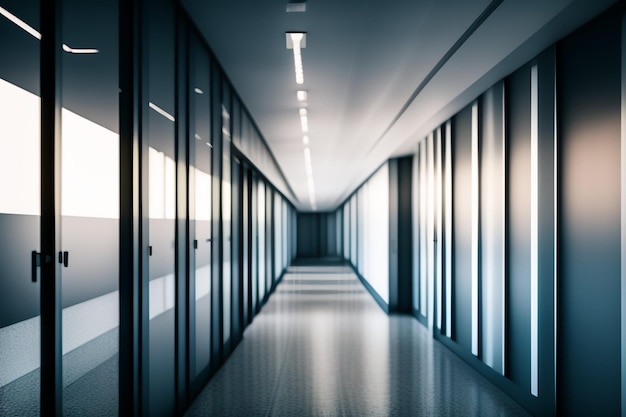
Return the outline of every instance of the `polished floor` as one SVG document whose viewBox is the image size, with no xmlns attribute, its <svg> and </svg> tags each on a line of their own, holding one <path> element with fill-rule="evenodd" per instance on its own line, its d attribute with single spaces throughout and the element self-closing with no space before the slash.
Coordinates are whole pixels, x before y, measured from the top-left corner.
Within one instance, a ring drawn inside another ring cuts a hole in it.
<svg viewBox="0 0 626 417">
<path fill-rule="evenodd" d="M 244 334 L 244 339 L 222 368 L 207 385 L 188 411 L 187 416 L 515 416 L 529 415 L 522 408 L 446 348 L 430 337 L 426 329 L 413 318 L 406 316 L 386 316 L 348 266 L 292 266 L 272 297 Z"/>
</svg>

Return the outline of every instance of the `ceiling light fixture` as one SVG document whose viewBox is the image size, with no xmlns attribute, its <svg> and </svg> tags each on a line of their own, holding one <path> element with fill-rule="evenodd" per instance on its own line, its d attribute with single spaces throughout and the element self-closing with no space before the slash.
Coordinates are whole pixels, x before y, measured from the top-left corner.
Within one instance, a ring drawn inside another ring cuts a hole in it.
<svg viewBox="0 0 626 417">
<path fill-rule="evenodd" d="M 308 145 L 309 143 L 309 136 L 305 135 L 303 137 L 303 143 L 304 145 Z"/>
<path fill-rule="evenodd" d="M 317 210 L 315 194 L 315 190 L 313 176 L 310 150 L 307 146 L 304 150 L 305 166 L 307 177 L 307 181 L 309 193 L 309 198 L 311 206 L 313 210 Z"/>
<path fill-rule="evenodd" d="M 65 44 L 63 44 L 63 50 L 66 52 L 74 54 L 95 54 L 99 53 L 99 49 L 89 48 L 72 48 Z"/>
<path fill-rule="evenodd" d="M 302 102 L 306 102 L 307 98 L 307 94 L 308 95 L 306 90 L 298 90 L 297 93 L 297 97 L 298 101 Z"/>
<path fill-rule="evenodd" d="M 0 14 L 2 15 L 17 26 L 32 36 L 41 41 L 41 34 L 36 30 L 25 22 L 5 9 L 0 6 Z M 62 44 L 62 49 L 66 52 L 74 54 L 94 54 L 99 53 L 99 49 L 89 48 L 72 48 L 65 44 Z"/>
<path fill-rule="evenodd" d="M 203 90 L 197 87 L 194 90 L 194 92 L 201 95 L 204 94 Z"/>
<path fill-rule="evenodd" d="M 149 102 L 149 107 L 164 117 L 172 122 L 175 122 L 175 118 L 167 112 L 151 102 Z"/>
<path fill-rule="evenodd" d="M 32 27 L 14 15 L 9 12 L 4 8 L 0 7 L 0 14 L 1 14 L 10 21 L 28 33 L 32 36 L 41 41 L 41 34 Z"/>
<path fill-rule="evenodd" d="M 294 57 L 294 64 L 296 80 L 297 84 L 304 84 L 303 66 L 302 61 L 301 49 L 306 47 L 306 33 L 302 32 L 287 32 L 286 35 L 287 45 L 287 49 L 292 49 Z"/>
<path fill-rule="evenodd" d="M 302 133 L 308 133 L 309 129 L 308 124 L 308 118 L 305 112 L 304 114 L 301 113 L 300 119 L 301 123 Z"/>
<path fill-rule="evenodd" d="M 287 4 L 286 8 L 286 12 L 306 12 L 306 1 L 290 0 Z"/>
<path fill-rule="evenodd" d="M 195 135 L 195 139 L 198 140 L 202 140 L 201 136 L 200 135 L 196 133 Z"/>
</svg>

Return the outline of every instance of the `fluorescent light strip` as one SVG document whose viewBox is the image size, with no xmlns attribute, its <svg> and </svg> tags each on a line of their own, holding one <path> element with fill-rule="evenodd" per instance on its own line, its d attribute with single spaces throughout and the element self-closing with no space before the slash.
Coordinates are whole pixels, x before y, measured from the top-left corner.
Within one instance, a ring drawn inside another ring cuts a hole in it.
<svg viewBox="0 0 626 417">
<path fill-rule="evenodd" d="M 66 52 L 74 54 L 95 54 L 99 53 L 99 49 L 89 48 L 72 48 L 65 44 L 63 44 L 63 50 Z"/>
<path fill-rule="evenodd" d="M 472 227 L 471 242 L 471 346 L 473 355 L 478 356 L 479 352 L 479 274 L 478 260 L 479 251 L 478 249 L 479 241 L 479 158 L 478 154 L 479 150 L 478 125 L 478 103 L 474 102 L 472 106 L 471 123 L 471 223 Z"/>
<path fill-rule="evenodd" d="M 317 210 L 316 203 L 315 194 L 315 190 L 313 178 L 311 158 L 310 150 L 308 147 L 304 149 L 305 167 L 307 175 L 307 181 L 309 192 L 309 198 L 311 206 L 312 206 L 313 210 Z"/>
<path fill-rule="evenodd" d="M 308 145 L 309 143 L 309 137 L 306 135 L 304 135 L 303 138 L 303 143 L 304 145 Z"/>
<path fill-rule="evenodd" d="M 308 95 L 306 90 L 298 90 L 297 93 L 297 97 L 298 101 L 303 102 L 304 102 L 308 99 L 307 98 Z"/>
<path fill-rule="evenodd" d="M 538 243 L 538 190 L 539 186 L 538 171 L 538 80 L 537 65 L 533 65 L 531 69 L 531 158 L 530 208 L 531 210 L 530 217 L 531 224 L 530 231 L 531 235 L 530 270 L 530 303 L 531 307 L 530 316 L 531 333 L 530 335 L 531 375 L 531 394 L 538 397 Z"/>
<path fill-rule="evenodd" d="M 296 79 L 296 84 L 304 84 L 303 68 L 301 52 L 301 42 L 304 37 L 304 33 L 289 33 L 290 37 L 292 41 L 293 45 L 294 64 Z"/>
<path fill-rule="evenodd" d="M 41 34 L 33 28 L 23 21 L 0 6 L 0 12 L 3 16 L 38 40 L 41 40 Z"/>
<path fill-rule="evenodd" d="M 175 118 L 167 112 L 151 102 L 149 102 L 149 107 L 167 119 L 173 122 L 175 122 Z"/>
<path fill-rule="evenodd" d="M 42 37 L 40 33 L 22 20 L 5 9 L 0 6 L 0 14 L 2 15 L 17 26 L 32 36 L 39 40 L 41 40 Z M 81 49 L 77 48 L 72 48 L 65 44 L 63 44 L 62 47 L 65 52 L 76 54 L 94 54 L 99 53 L 99 49 L 89 48 L 85 48 Z"/>
<path fill-rule="evenodd" d="M 304 149 L 305 165 L 305 166 L 307 170 L 307 175 L 311 167 L 311 159 L 310 150 L 308 147 Z"/>
<path fill-rule="evenodd" d="M 308 133 L 309 129 L 308 124 L 308 119 L 306 115 L 302 115 L 300 116 L 302 132 L 304 133 Z"/>
</svg>

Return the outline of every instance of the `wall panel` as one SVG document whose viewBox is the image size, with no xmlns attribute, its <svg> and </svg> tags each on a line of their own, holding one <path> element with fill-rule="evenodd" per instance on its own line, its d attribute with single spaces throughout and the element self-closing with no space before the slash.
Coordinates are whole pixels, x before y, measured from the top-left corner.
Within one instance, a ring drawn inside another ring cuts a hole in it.
<svg viewBox="0 0 626 417">
<path fill-rule="evenodd" d="M 620 411 L 620 274 L 620 204 L 620 75 L 621 31 L 619 14 L 611 14 L 602 20 L 594 22 L 562 43 L 558 51 L 557 93 L 558 97 L 559 148 L 558 269 L 558 349 L 557 353 L 558 411 L 565 415 L 618 415 Z"/>
<path fill-rule="evenodd" d="M 530 66 L 525 66 L 507 79 L 507 237 L 506 241 L 507 249 L 507 344 L 508 354 L 506 367 L 508 376 L 519 386 L 530 389 L 530 239 L 530 149 L 531 138 Z"/>
<path fill-rule="evenodd" d="M 489 366 L 500 373 L 504 374 L 504 320 L 505 316 L 504 301 L 505 246 L 504 191 L 505 184 L 504 135 L 504 82 L 499 82 L 482 95 L 480 102 L 481 109 L 479 123 L 480 144 L 479 148 L 480 180 L 480 248 L 479 252 L 480 272 L 480 358 Z"/>
<path fill-rule="evenodd" d="M 471 212 L 471 118 L 472 108 L 468 106 L 457 114 L 452 121 L 452 150 L 454 157 L 452 162 L 453 180 L 453 205 L 452 212 L 454 227 L 452 234 L 453 244 L 452 310 L 453 318 L 452 337 L 456 342 L 467 350 L 471 350 L 471 245 L 472 235 Z"/>
</svg>

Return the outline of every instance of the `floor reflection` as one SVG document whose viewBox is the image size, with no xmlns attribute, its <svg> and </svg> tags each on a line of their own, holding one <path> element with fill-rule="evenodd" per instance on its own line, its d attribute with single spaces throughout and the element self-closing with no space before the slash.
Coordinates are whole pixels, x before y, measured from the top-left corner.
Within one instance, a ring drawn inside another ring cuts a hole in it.
<svg viewBox="0 0 626 417">
<path fill-rule="evenodd" d="M 427 330 L 413 318 L 406 316 L 388 316 L 383 312 L 347 266 L 300 266 L 291 268 L 260 314 L 246 331 L 243 340 L 231 357 L 197 398 L 186 415 L 305 416 L 370 416 L 475 415 L 522 416 L 529 414 L 448 350 L 430 337 Z"/>
</svg>

